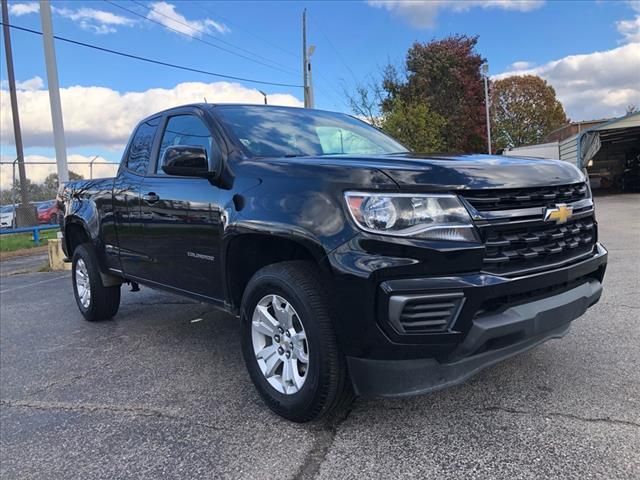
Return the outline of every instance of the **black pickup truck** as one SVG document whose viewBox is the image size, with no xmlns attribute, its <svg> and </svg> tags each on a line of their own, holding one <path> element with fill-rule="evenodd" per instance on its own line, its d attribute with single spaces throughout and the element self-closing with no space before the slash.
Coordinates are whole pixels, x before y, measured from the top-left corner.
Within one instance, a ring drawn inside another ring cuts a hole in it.
<svg viewBox="0 0 640 480">
<path fill-rule="evenodd" d="M 67 183 L 60 191 L 65 254 L 71 259 L 73 288 L 80 312 L 89 321 L 106 320 L 117 315 L 122 283 L 163 289 L 209 303 L 239 317 L 242 349 L 250 377 L 268 406 L 289 420 L 308 421 L 345 407 L 356 395 L 399 396 L 429 392 L 462 382 L 485 367 L 551 339 L 564 336 L 572 322 L 600 299 L 608 252 L 598 242 L 593 200 L 583 172 L 566 162 L 479 155 L 418 155 L 369 125 L 347 115 L 314 110 L 266 106 L 198 104 L 171 109 L 146 118 L 134 130 L 115 178 Z"/>
</svg>

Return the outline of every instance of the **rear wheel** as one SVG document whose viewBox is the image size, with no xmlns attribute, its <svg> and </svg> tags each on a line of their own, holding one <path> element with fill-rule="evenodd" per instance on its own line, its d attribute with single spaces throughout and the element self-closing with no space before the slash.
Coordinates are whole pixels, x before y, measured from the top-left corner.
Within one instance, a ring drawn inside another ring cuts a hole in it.
<svg viewBox="0 0 640 480">
<path fill-rule="evenodd" d="M 290 420 L 304 422 L 319 418 L 330 413 L 335 413 L 351 403 L 353 395 L 344 357 L 339 348 L 330 315 L 326 295 L 316 271 L 316 266 L 308 262 L 286 262 L 265 267 L 257 272 L 250 281 L 243 297 L 241 312 L 242 326 L 242 350 L 251 379 L 265 402 L 274 412 Z"/>
<path fill-rule="evenodd" d="M 79 309 L 86 321 L 97 321 L 110 319 L 117 313 L 120 301 L 120 285 L 107 287 L 103 285 L 98 262 L 93 248 L 88 244 L 81 244 L 74 251 L 72 262 L 72 278 L 75 299 Z"/>
</svg>

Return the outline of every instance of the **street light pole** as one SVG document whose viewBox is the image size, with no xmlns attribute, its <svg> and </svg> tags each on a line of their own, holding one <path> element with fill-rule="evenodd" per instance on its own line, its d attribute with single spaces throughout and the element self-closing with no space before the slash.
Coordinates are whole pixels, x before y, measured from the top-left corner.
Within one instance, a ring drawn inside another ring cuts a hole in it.
<svg viewBox="0 0 640 480">
<path fill-rule="evenodd" d="M 264 99 L 264 103 L 265 105 L 269 104 L 267 102 L 267 95 L 264 91 L 260 90 L 258 90 L 260 94 L 261 93 L 263 95 Z"/>
<path fill-rule="evenodd" d="M 486 117 L 487 139 L 487 148 L 488 154 L 491 154 L 491 137 L 490 114 L 489 100 L 488 85 L 488 73 L 489 67 L 487 63 L 482 64 L 482 70 L 484 85 L 485 103 Z"/>
<path fill-rule="evenodd" d="M 40 15 L 41 19 L 46 67 L 54 137 L 54 144 L 56 156 L 58 178 L 60 183 L 68 182 L 69 178 L 62 112 L 56 59 L 53 37 L 53 31 L 51 15 L 51 9 L 49 0 L 40 0 Z"/>
</svg>

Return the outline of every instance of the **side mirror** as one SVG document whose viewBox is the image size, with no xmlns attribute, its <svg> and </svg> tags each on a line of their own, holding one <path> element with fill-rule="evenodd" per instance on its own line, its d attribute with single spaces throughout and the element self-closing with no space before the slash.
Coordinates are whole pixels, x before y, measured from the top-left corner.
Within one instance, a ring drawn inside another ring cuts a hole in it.
<svg viewBox="0 0 640 480">
<path fill-rule="evenodd" d="M 209 164 L 205 148 L 198 146 L 193 146 L 175 145 L 167 148 L 164 153 L 162 159 L 162 169 L 167 175 L 184 176 L 209 177 L 212 173 Z"/>
</svg>

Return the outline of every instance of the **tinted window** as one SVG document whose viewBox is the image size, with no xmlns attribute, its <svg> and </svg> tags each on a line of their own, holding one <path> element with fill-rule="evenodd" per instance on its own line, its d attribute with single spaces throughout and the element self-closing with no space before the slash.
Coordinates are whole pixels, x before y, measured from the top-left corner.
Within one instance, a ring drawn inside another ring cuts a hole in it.
<svg viewBox="0 0 640 480">
<path fill-rule="evenodd" d="M 127 167 L 134 172 L 143 175 L 147 172 L 149 162 L 154 138 L 159 122 L 159 118 L 155 118 L 141 124 L 136 131 L 131 142 L 127 163 Z"/>
<path fill-rule="evenodd" d="M 156 168 L 156 173 L 160 174 L 164 173 L 161 168 L 164 153 L 169 146 L 177 145 L 192 146 L 199 146 L 205 148 L 208 159 L 217 158 L 218 156 L 217 151 L 213 150 L 217 148 L 211 133 L 202 120 L 192 115 L 181 115 L 170 117 L 167 123 L 161 142 L 158 160 Z"/>
<path fill-rule="evenodd" d="M 365 123 L 347 115 L 314 110 L 276 107 L 246 106 L 219 106 L 214 109 L 223 122 L 253 156 L 311 156 L 345 154 L 378 154 L 406 152 L 406 148 L 387 135 Z"/>
</svg>

